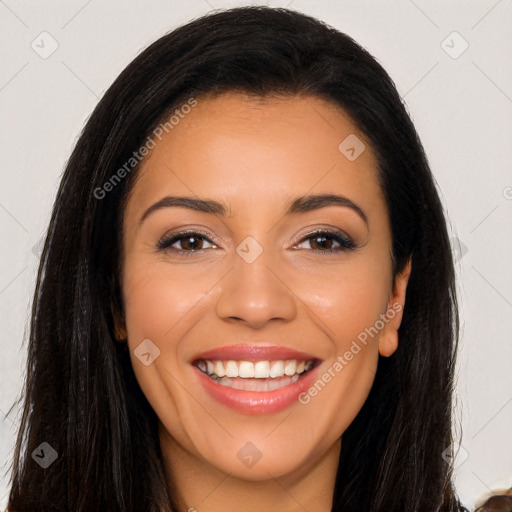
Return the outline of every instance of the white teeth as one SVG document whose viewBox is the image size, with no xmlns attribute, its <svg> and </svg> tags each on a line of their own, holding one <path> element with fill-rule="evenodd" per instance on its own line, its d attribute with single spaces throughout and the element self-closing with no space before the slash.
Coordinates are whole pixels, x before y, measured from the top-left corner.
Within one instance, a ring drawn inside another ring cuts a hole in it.
<svg viewBox="0 0 512 512">
<path fill-rule="evenodd" d="M 270 365 L 268 361 L 260 361 L 255 364 L 254 377 L 259 378 L 268 378 L 270 375 Z"/>
<path fill-rule="evenodd" d="M 288 361 L 284 369 L 284 371 L 285 375 L 289 376 L 293 376 L 296 372 L 296 361 L 294 360 L 290 360 L 292 361 Z"/>
<path fill-rule="evenodd" d="M 284 368 L 283 361 L 276 361 L 271 364 L 270 369 L 270 377 L 274 378 L 281 377 L 284 375 Z"/>
<path fill-rule="evenodd" d="M 273 379 L 233 379 L 225 377 L 218 379 L 216 382 L 224 386 L 247 391 L 272 391 L 297 382 L 300 376 L 296 374 L 291 377 L 285 376 L 281 378 Z"/>
<path fill-rule="evenodd" d="M 238 376 L 244 378 L 253 378 L 255 373 L 255 371 L 254 364 L 251 362 L 243 361 L 239 363 Z"/>
<path fill-rule="evenodd" d="M 215 361 L 213 369 L 213 373 L 219 377 L 221 377 L 225 376 L 225 372 L 224 367 L 222 361 Z"/>
<path fill-rule="evenodd" d="M 259 361 L 255 362 L 247 361 L 223 360 L 200 360 L 197 364 L 198 368 L 213 377 L 218 378 L 229 377 L 227 378 L 260 379 L 277 379 L 284 376 L 293 377 L 311 369 L 313 365 L 313 361 L 295 360 Z"/>
<path fill-rule="evenodd" d="M 228 361 L 225 370 L 225 376 L 228 377 L 238 377 L 238 367 L 235 361 Z"/>
</svg>

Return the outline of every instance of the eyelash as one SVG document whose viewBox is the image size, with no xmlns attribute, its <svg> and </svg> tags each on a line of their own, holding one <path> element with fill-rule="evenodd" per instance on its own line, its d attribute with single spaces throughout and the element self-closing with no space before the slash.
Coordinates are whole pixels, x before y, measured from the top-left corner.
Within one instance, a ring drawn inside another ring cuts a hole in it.
<svg viewBox="0 0 512 512">
<path fill-rule="evenodd" d="M 322 250 L 318 249 L 310 249 L 316 253 L 337 253 L 343 251 L 352 250 L 356 248 L 356 244 L 348 237 L 339 233 L 329 231 L 325 230 L 318 230 L 314 232 L 307 235 L 306 237 L 302 238 L 299 244 L 303 243 L 305 241 L 321 237 L 328 238 L 332 238 L 336 242 L 337 242 L 341 245 L 337 248 L 334 248 Z"/>
<path fill-rule="evenodd" d="M 331 254 L 340 252 L 353 250 L 356 248 L 356 244 L 349 238 L 339 233 L 322 230 L 318 230 L 301 239 L 296 245 L 299 245 L 308 240 L 321 237 L 330 238 L 339 243 L 340 247 L 322 250 L 320 249 L 310 249 L 315 253 L 324 253 Z M 157 247 L 160 250 L 164 251 L 169 250 L 177 253 L 181 253 L 187 257 L 191 256 L 205 249 L 191 250 L 178 249 L 171 247 L 174 243 L 187 237 L 200 238 L 205 240 L 215 246 L 214 242 L 205 235 L 199 232 L 193 231 L 185 231 L 166 236 L 165 236 L 158 242 Z"/>
</svg>

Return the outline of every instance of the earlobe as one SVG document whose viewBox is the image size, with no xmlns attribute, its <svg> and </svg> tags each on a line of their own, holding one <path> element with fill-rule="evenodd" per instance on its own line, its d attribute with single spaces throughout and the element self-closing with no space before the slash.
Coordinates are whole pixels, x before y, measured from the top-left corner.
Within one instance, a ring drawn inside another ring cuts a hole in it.
<svg viewBox="0 0 512 512">
<path fill-rule="evenodd" d="M 384 357 L 389 357 L 395 352 L 398 347 L 398 334 L 397 330 L 393 330 L 381 335 L 379 342 L 379 354 Z"/>
</svg>

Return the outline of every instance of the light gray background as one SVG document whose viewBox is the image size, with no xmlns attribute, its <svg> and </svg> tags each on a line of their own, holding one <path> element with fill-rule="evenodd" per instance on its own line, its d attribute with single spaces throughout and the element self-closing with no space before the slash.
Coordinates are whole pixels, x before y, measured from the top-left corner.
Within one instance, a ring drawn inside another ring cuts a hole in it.
<svg viewBox="0 0 512 512">
<path fill-rule="evenodd" d="M 371 1 L 271 1 L 272 6 L 285 6 L 314 15 L 352 36 L 375 56 L 393 78 L 406 103 L 422 139 L 448 215 L 456 254 L 462 319 L 464 329 L 457 390 L 456 418 L 463 436 L 456 468 L 456 486 L 465 505 L 473 509 L 475 500 L 491 488 L 512 485 L 512 229 L 512 132 L 512 0 L 446 2 L 421 0 Z M 0 485 L 0 507 L 5 508 L 8 485 L 7 469 L 11 459 L 18 411 L 5 416 L 20 391 L 26 356 L 26 328 L 38 261 L 38 243 L 46 229 L 59 178 L 80 131 L 102 94 L 127 64 L 150 43 L 173 28 L 213 9 L 248 4 L 223 0 L 155 1 L 32 1 L 0 0 L 2 63 L 0 70 L 1 152 L 0 224 L 3 256 L 0 274 L 1 346 L 0 431 Z M 52 49 L 52 38 L 59 44 L 55 52 L 44 59 L 39 55 Z"/>
</svg>

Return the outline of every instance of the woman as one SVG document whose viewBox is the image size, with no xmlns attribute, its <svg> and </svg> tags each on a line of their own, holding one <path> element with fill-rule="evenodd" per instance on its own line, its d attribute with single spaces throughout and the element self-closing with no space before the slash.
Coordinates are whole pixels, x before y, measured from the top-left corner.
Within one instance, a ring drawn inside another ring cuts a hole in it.
<svg viewBox="0 0 512 512">
<path fill-rule="evenodd" d="M 33 306 L 23 417 L 15 453 L 9 510 L 140 511 L 231 510 L 408 511 L 427 512 L 460 510 L 451 479 L 451 405 L 458 326 L 453 264 L 442 207 L 422 145 L 390 77 L 369 53 L 347 36 L 310 17 L 287 9 L 248 7 L 214 13 L 182 26 L 152 44 L 122 72 L 98 105 L 84 129 L 63 175 L 44 247 Z"/>
</svg>

